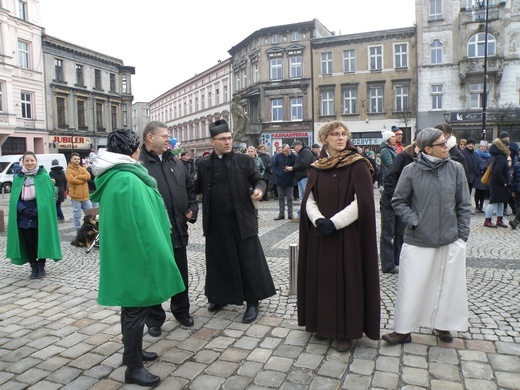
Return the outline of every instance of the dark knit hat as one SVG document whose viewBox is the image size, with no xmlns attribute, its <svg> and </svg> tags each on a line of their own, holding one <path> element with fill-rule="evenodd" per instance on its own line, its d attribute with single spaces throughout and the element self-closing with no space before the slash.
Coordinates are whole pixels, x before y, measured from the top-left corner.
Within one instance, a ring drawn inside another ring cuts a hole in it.
<svg viewBox="0 0 520 390">
<path fill-rule="evenodd" d="M 230 132 L 230 131 L 229 127 L 227 123 L 224 119 L 221 119 L 216 121 L 209 124 L 209 129 L 211 137 L 214 137 L 221 133 Z"/>
<path fill-rule="evenodd" d="M 109 133 L 107 141 L 107 151 L 121 154 L 130 156 L 138 149 L 140 142 L 139 136 L 131 130 L 123 128 L 121 129 L 116 129 Z"/>
<path fill-rule="evenodd" d="M 474 144 L 477 142 L 472 138 L 468 138 L 466 143 L 469 144 Z"/>
<path fill-rule="evenodd" d="M 291 147 L 293 148 L 298 145 L 303 145 L 301 141 L 294 141 Z"/>
<path fill-rule="evenodd" d="M 506 131 L 502 131 L 501 133 L 500 131 L 499 138 L 501 139 L 510 137 L 509 133 Z"/>
<path fill-rule="evenodd" d="M 312 145 L 312 148 L 316 148 L 320 149 L 321 147 L 319 144 L 315 143 Z"/>
</svg>

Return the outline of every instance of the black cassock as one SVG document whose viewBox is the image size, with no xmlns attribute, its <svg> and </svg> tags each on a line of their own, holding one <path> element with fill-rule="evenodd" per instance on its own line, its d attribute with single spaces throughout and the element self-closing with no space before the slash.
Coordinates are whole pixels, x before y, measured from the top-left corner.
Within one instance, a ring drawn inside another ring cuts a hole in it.
<svg viewBox="0 0 520 390">
<path fill-rule="evenodd" d="M 210 214 L 208 230 L 206 236 L 206 278 L 205 293 L 210 303 L 241 305 L 245 302 L 255 302 L 277 294 L 258 235 L 243 239 L 242 240 L 232 195 L 227 166 L 222 158 L 213 158 L 211 171 Z"/>
</svg>

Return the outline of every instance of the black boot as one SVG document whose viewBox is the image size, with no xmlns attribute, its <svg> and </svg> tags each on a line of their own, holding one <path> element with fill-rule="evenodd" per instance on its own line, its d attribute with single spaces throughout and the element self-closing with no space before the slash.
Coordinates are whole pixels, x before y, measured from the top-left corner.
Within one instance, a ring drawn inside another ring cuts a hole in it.
<svg viewBox="0 0 520 390">
<path fill-rule="evenodd" d="M 143 350 L 142 353 L 142 361 L 145 362 L 149 362 L 157 360 L 158 356 L 157 353 L 153 352 L 148 352 Z M 125 319 L 123 315 L 121 315 L 121 322 L 122 342 L 124 345 L 124 340 L 125 328 L 124 323 L 125 325 Z M 123 353 L 122 363 L 123 365 L 127 365 L 127 363 L 125 359 L 125 355 Z"/>
<path fill-rule="evenodd" d="M 46 263 L 45 259 L 41 259 L 36 263 L 37 265 L 37 278 L 43 278 L 45 275 L 46 277 L 45 267 L 45 263 Z"/>
<path fill-rule="evenodd" d="M 127 363 L 127 368 L 125 374 L 125 383 L 136 384 L 142 386 L 156 386 L 161 382 L 161 378 L 148 372 L 143 366 L 142 353 L 142 339 L 145 322 L 150 308 L 122 308 L 121 316 L 124 329 L 124 349 L 123 360 Z"/>
<path fill-rule="evenodd" d="M 31 270 L 30 279 L 36 279 L 38 274 L 38 272 L 37 263 L 30 263 Z"/>
</svg>

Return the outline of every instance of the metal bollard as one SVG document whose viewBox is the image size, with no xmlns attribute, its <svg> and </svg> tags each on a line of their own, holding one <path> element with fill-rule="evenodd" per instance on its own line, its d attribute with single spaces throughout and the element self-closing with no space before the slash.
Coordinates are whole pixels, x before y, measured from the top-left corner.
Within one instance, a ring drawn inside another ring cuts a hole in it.
<svg viewBox="0 0 520 390">
<path fill-rule="evenodd" d="M 297 279 L 298 257 L 298 244 L 290 244 L 289 249 L 289 294 L 297 294 Z"/>
</svg>

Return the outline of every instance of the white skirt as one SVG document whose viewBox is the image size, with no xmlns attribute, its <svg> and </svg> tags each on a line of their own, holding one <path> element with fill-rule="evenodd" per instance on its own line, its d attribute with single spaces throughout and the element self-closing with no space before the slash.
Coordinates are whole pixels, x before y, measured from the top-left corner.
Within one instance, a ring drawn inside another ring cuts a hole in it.
<svg viewBox="0 0 520 390">
<path fill-rule="evenodd" d="M 399 276 L 394 323 L 396 332 L 404 334 L 412 332 L 419 326 L 448 331 L 466 331 L 468 327 L 468 313 L 466 279 L 466 243 L 459 238 L 456 242 L 437 248 L 426 248 L 403 244 L 400 257 Z"/>
</svg>

